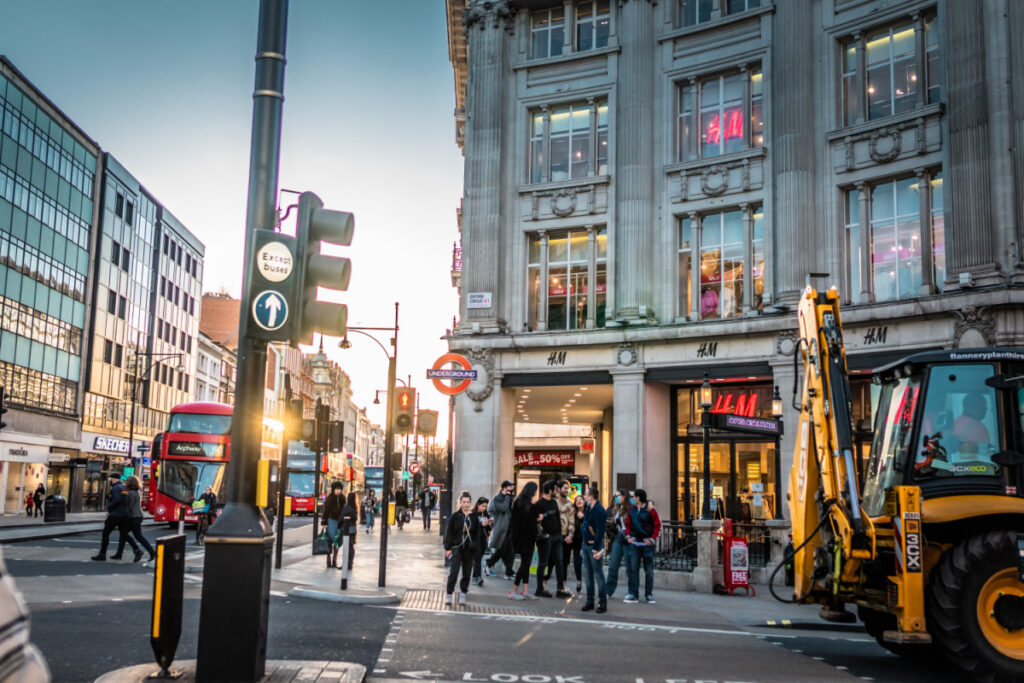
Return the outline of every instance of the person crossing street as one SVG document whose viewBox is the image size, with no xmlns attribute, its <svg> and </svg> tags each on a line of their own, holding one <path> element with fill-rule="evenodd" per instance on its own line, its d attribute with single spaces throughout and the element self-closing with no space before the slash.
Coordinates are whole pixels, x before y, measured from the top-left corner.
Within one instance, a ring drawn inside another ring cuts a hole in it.
<svg viewBox="0 0 1024 683">
<path fill-rule="evenodd" d="M 436 493 L 429 487 L 424 487 L 417 497 L 419 498 L 424 530 L 429 530 L 431 527 L 431 517 L 432 511 L 437 501 Z"/>
</svg>

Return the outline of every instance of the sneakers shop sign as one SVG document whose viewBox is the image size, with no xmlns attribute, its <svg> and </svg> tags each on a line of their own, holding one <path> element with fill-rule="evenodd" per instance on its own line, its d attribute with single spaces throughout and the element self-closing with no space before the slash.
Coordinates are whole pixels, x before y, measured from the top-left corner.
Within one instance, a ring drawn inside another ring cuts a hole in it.
<svg viewBox="0 0 1024 683">
<path fill-rule="evenodd" d="M 569 449 L 546 449 L 544 450 L 516 450 L 515 455 L 515 466 L 520 467 L 573 467 L 575 463 L 575 450 Z"/>
</svg>

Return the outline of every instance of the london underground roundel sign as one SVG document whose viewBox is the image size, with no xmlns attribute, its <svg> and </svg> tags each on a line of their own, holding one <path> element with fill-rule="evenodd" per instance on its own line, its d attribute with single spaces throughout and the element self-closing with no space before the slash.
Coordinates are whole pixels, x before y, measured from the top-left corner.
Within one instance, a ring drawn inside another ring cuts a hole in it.
<svg viewBox="0 0 1024 683">
<path fill-rule="evenodd" d="M 427 378 L 432 380 L 435 387 L 439 392 L 449 396 L 458 394 L 466 390 L 477 376 L 477 371 L 473 369 L 470 363 L 464 356 L 454 353 L 447 353 L 438 358 L 431 369 L 427 370 Z M 447 385 L 444 380 L 462 380 L 454 385 Z M 457 368 L 443 368 L 449 364 L 455 364 Z"/>
</svg>

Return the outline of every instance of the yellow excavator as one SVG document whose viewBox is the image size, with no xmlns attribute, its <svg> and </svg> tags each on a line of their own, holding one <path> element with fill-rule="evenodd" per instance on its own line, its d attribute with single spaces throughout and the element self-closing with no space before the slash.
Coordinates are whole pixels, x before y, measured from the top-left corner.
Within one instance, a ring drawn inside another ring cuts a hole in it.
<svg viewBox="0 0 1024 683">
<path fill-rule="evenodd" d="M 860 464 L 853 448 L 851 394 L 847 372 L 838 294 L 834 288 L 822 294 L 808 285 L 798 307 L 799 334 L 794 405 L 800 412 L 789 492 L 793 536 L 794 602 L 820 604 L 823 619 L 854 622 L 853 605 L 869 634 L 890 650 L 907 657 L 940 651 L 969 676 L 979 681 L 1024 681 L 1024 349 L 996 348 L 935 351 L 915 354 L 875 372 L 877 406 L 870 454 L 865 465 Z"/>
</svg>

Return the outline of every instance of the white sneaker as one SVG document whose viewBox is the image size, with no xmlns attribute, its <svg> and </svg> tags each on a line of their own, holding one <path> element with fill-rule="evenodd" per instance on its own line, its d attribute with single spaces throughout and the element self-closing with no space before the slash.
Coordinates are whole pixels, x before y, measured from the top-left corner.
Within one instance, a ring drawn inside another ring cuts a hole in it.
<svg viewBox="0 0 1024 683">
<path fill-rule="evenodd" d="M 528 593 L 523 596 L 526 599 L 535 601 L 540 599 L 537 596 L 532 593 Z"/>
<path fill-rule="evenodd" d="M 451 605 L 452 603 L 453 595 L 451 594 L 446 594 L 445 601 L 444 605 Z"/>
<path fill-rule="evenodd" d="M 509 591 L 508 595 L 509 599 L 521 601 L 525 599 L 523 595 L 515 591 Z"/>
<path fill-rule="evenodd" d="M 461 593 L 460 594 L 460 604 L 466 604 L 467 600 L 467 593 L 463 592 Z"/>
</svg>

